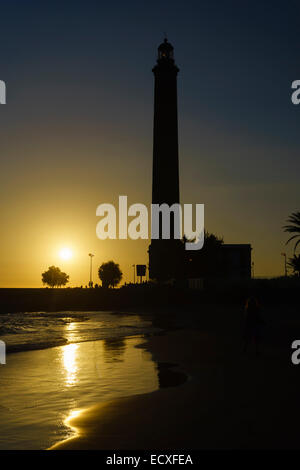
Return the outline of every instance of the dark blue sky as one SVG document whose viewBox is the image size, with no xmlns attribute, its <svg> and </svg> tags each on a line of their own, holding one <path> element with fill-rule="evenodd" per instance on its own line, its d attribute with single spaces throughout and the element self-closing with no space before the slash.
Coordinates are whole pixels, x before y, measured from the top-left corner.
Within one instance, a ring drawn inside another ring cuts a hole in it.
<svg viewBox="0 0 300 470">
<path fill-rule="evenodd" d="M 0 60 L 0 78 L 7 83 L 7 105 L 0 108 L 1 138 L 1 192 L 7 241 L 11 240 L 14 223 L 10 214 L 15 214 L 25 228 L 28 254 L 30 250 L 30 230 L 45 230 L 45 223 L 40 228 L 36 221 L 41 219 L 43 211 L 47 212 L 52 225 L 62 224 L 67 234 L 74 230 L 75 213 L 90 226 L 83 237 L 96 247 L 94 211 L 98 203 L 115 201 L 119 194 L 127 194 L 135 202 L 150 202 L 153 102 L 153 77 L 151 71 L 156 59 L 156 49 L 166 33 L 175 50 L 175 58 L 180 70 L 178 84 L 181 191 L 183 201 L 205 203 L 207 228 L 224 236 L 226 242 L 252 242 L 255 262 L 260 275 L 280 274 L 282 261 L 280 257 L 286 238 L 281 228 L 290 212 L 299 209 L 299 182 L 300 108 L 291 104 L 291 81 L 300 78 L 300 5 L 295 1 L 115 1 L 10 1 L 1 1 Z M 49 201 L 49 194 L 54 191 L 58 200 Z M 17 234 L 11 243 L 20 244 Z"/>
</svg>

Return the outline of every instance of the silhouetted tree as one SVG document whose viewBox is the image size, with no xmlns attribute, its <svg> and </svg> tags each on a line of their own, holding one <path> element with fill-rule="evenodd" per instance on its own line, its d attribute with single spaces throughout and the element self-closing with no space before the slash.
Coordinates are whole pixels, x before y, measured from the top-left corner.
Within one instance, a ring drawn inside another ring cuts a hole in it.
<svg viewBox="0 0 300 470">
<path fill-rule="evenodd" d="M 288 265 L 292 268 L 295 275 L 300 276 L 300 255 L 294 255 L 294 257 L 289 259 Z"/>
<path fill-rule="evenodd" d="M 221 277 L 223 273 L 222 271 L 223 269 L 222 260 L 220 254 L 220 249 L 223 243 L 223 239 L 209 232 L 205 231 L 204 236 L 204 244 L 201 250 L 190 251 L 186 251 L 187 263 L 187 267 L 188 277 Z"/>
<path fill-rule="evenodd" d="M 118 285 L 122 278 L 122 273 L 120 269 L 119 264 L 117 264 L 112 261 L 108 261 L 108 262 L 102 264 L 99 268 L 98 273 L 99 277 L 102 282 L 102 286 L 106 288 L 110 287 L 110 286 L 114 287 Z"/>
<path fill-rule="evenodd" d="M 289 221 L 289 225 L 284 226 L 284 231 L 289 233 L 293 233 L 294 235 L 290 237 L 288 241 L 285 243 L 288 244 L 291 240 L 295 240 L 298 239 L 295 244 L 294 248 L 294 252 L 295 252 L 297 247 L 300 242 L 300 212 L 293 212 L 287 220 L 288 223 Z"/>
<path fill-rule="evenodd" d="M 42 274 L 42 280 L 43 284 L 45 284 L 53 288 L 54 287 L 61 287 L 62 285 L 66 285 L 69 281 L 69 275 L 68 275 L 60 270 L 60 268 L 54 266 L 50 266 L 48 270 L 43 273 Z"/>
</svg>

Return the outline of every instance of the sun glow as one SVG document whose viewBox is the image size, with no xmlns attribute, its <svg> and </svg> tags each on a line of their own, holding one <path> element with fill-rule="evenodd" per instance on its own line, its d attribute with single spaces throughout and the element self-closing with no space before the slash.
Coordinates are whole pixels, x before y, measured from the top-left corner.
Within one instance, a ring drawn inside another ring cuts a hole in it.
<svg viewBox="0 0 300 470">
<path fill-rule="evenodd" d="M 71 259 L 73 255 L 72 250 L 66 247 L 60 250 L 59 254 L 62 259 L 67 260 Z"/>
</svg>

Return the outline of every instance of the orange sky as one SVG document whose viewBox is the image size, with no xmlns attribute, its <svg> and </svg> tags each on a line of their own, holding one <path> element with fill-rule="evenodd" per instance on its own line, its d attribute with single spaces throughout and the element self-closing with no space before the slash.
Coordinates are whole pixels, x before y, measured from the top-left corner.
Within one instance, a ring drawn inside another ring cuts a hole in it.
<svg viewBox="0 0 300 470">
<path fill-rule="evenodd" d="M 139 201 L 149 206 L 151 191 L 151 129 L 146 138 L 137 140 L 137 145 L 144 156 L 140 158 L 133 142 L 126 142 L 123 148 L 115 149 L 115 144 L 109 149 L 109 137 L 100 132 L 93 143 L 85 138 L 81 139 L 71 148 L 65 143 L 54 139 L 43 144 L 42 139 L 33 145 L 20 139 L 10 142 L 9 153 L 16 156 L 21 150 L 28 165 L 23 165 L 22 172 L 16 172 L 13 163 L 9 168 L 1 185 L 2 203 L 2 234 L 0 282 L 1 287 L 41 287 L 41 273 L 51 265 L 56 265 L 69 274 L 71 286 L 87 285 L 89 278 L 89 252 L 94 253 L 94 282 L 97 278 L 97 269 L 102 262 L 112 259 L 119 263 L 124 275 L 124 281 L 133 281 L 132 265 L 147 263 L 147 252 L 148 242 L 144 240 L 100 240 L 96 238 L 96 226 L 98 219 L 95 214 L 97 205 L 104 202 L 117 204 L 119 194 L 128 194 L 128 205 Z M 224 237 L 226 243 L 252 243 L 256 276 L 283 274 L 283 259 L 280 253 L 285 249 L 284 244 L 286 237 L 281 228 L 289 211 L 298 209 L 290 203 L 297 198 L 297 185 L 255 183 L 230 185 L 218 182 L 205 184 L 204 180 L 208 178 L 211 170 L 208 165 L 198 168 L 192 165 L 193 152 L 182 143 L 180 150 L 181 184 L 182 203 L 205 203 L 205 228 Z M 72 249 L 73 257 L 69 260 L 62 260 L 58 253 L 64 246 Z M 51 164 L 52 153 L 56 153 L 55 165 Z M 103 154 L 105 165 L 98 164 Z M 39 157 L 43 153 L 43 164 L 39 163 Z"/>
<path fill-rule="evenodd" d="M 53 2 L 47 6 L 35 0 L 28 2 L 6 2 L 1 7 L 2 27 L 0 33 L 1 77 L 7 85 L 7 105 L 0 105 L 0 212 L 1 216 L 0 287 L 41 287 L 41 272 L 53 264 L 70 274 L 70 286 L 86 285 L 89 280 L 89 252 L 94 253 L 94 282 L 100 264 L 111 259 L 120 264 L 126 282 L 133 279 L 132 264 L 147 263 L 148 241 L 101 241 L 96 238 L 96 207 L 102 203 L 117 203 L 119 195 L 128 195 L 128 203 L 151 204 L 153 105 L 153 75 L 151 70 L 156 61 L 157 47 L 163 38 L 162 33 L 166 28 L 179 67 L 178 88 L 180 187 L 182 203 L 205 203 L 205 229 L 225 238 L 225 243 L 252 243 L 255 276 L 278 276 L 284 273 L 283 251 L 287 237 L 282 228 L 291 213 L 299 210 L 299 108 L 290 101 L 292 80 L 299 79 L 299 16 L 292 5 L 285 4 L 283 8 L 263 8 L 260 2 L 236 3 L 233 9 L 224 2 L 193 2 L 193 8 L 186 8 L 184 2 L 173 1 L 154 6 L 152 2 L 122 2 L 101 4 L 97 2 L 73 2 L 71 10 L 66 2 Z M 73 250 L 73 258 L 64 262 L 58 255 L 64 246 Z M 292 245 L 286 251 L 292 256 Z"/>
</svg>

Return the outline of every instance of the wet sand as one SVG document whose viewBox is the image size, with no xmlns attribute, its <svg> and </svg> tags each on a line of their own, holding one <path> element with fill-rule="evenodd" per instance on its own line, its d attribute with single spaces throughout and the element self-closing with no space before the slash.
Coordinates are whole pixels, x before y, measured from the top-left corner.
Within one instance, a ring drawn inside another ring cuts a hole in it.
<svg viewBox="0 0 300 470">
<path fill-rule="evenodd" d="M 69 423 L 78 431 L 76 437 L 55 446 L 54 449 L 187 449 L 298 448 L 298 423 L 300 419 L 299 395 L 300 391 L 300 369 L 291 364 L 290 333 L 296 337 L 298 332 L 289 329 L 278 338 L 280 323 L 271 328 L 265 339 L 261 355 L 257 357 L 252 351 L 242 354 L 241 333 L 239 318 L 240 312 L 232 312 L 232 324 L 222 320 L 225 316 L 220 316 L 217 324 L 212 316 L 202 317 L 201 327 L 192 327 L 187 321 L 182 329 L 171 331 L 164 335 L 151 337 L 145 345 L 156 361 L 178 365 L 172 370 L 187 374 L 187 380 L 179 385 L 167 387 L 169 380 L 163 380 L 164 387 L 155 392 L 118 399 L 90 408 Z M 190 323 L 195 324 L 193 318 Z"/>
</svg>

